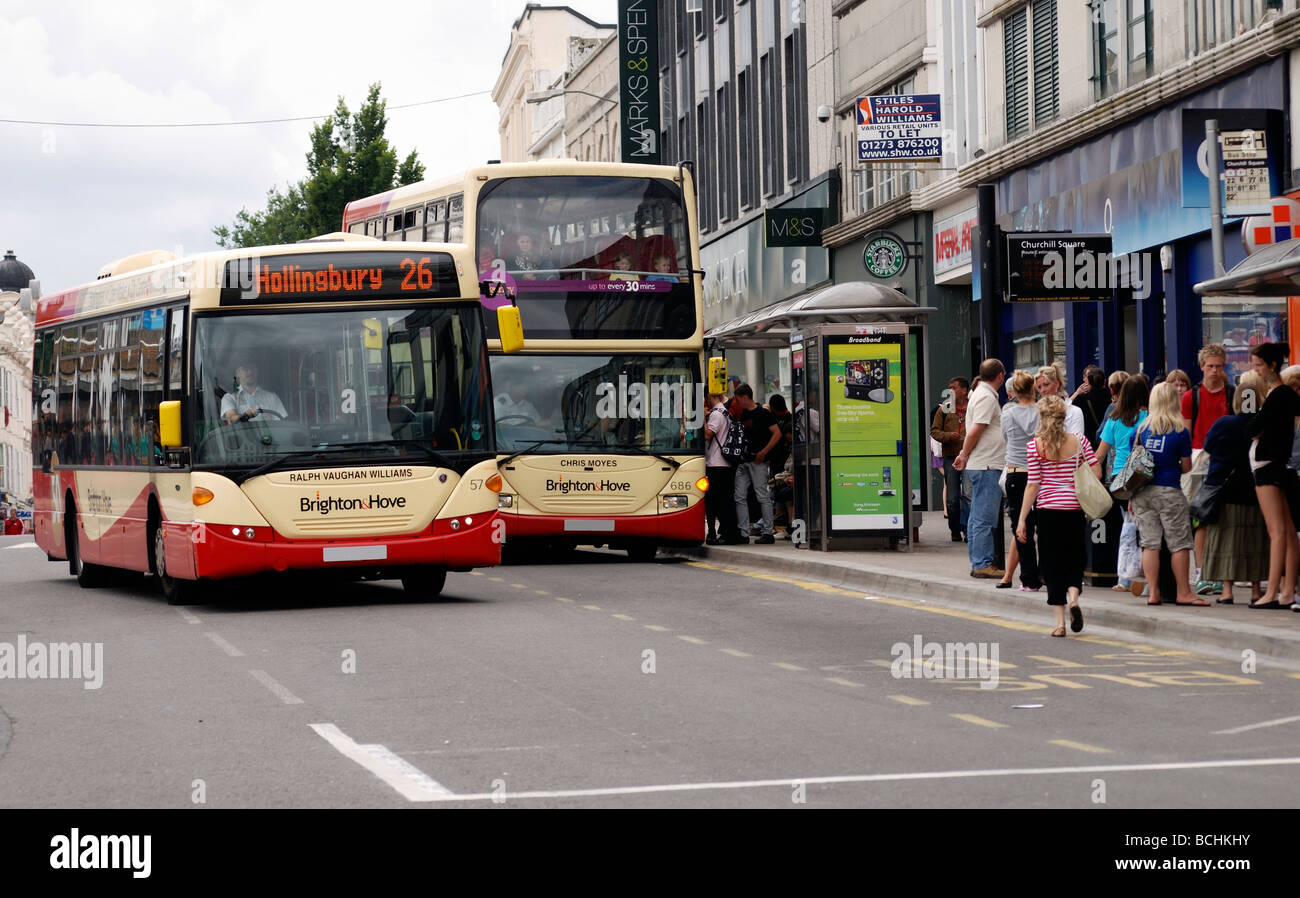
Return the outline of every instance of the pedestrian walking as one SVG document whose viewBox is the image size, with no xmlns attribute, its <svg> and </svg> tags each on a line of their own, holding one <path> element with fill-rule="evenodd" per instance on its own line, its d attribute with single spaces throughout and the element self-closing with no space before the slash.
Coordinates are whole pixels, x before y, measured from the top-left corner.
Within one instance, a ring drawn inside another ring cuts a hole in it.
<svg viewBox="0 0 1300 898">
<path fill-rule="evenodd" d="M 1013 400 L 1002 408 L 1001 424 L 1006 446 L 1004 474 L 1008 510 L 1012 521 L 1020 521 L 1028 479 L 1027 447 L 1038 427 L 1038 409 L 1034 397 L 1034 375 L 1027 371 L 1017 370 L 1008 382 L 1008 392 Z M 1012 585 L 1014 572 L 1020 566 L 1021 591 L 1037 591 L 1042 586 L 1035 542 L 1036 517 L 1032 505 L 1028 512 L 1026 538 L 1023 542 L 1017 539 L 1012 541 L 1005 574 L 997 587 L 1008 588 Z"/>
<path fill-rule="evenodd" d="M 1269 535 L 1269 576 L 1267 590 L 1262 600 L 1251 604 L 1251 608 L 1272 609 L 1292 607 L 1300 561 L 1300 544 L 1296 531 L 1297 510 L 1300 506 L 1300 485 L 1295 471 L 1287 466 L 1294 438 L 1296 416 L 1300 416 L 1300 395 L 1282 383 L 1280 376 L 1287 354 L 1286 344 L 1262 343 L 1251 350 L 1251 360 L 1267 394 L 1257 414 L 1247 427 L 1247 433 L 1253 441 L 1250 457 L 1256 492 Z"/>
<path fill-rule="evenodd" d="M 1052 546 L 1051 551 L 1042 553 L 1039 559 L 1039 571 L 1047 590 L 1047 602 L 1055 611 L 1056 627 L 1050 632 L 1055 637 L 1066 636 L 1066 613 L 1068 605 L 1071 631 L 1078 633 L 1085 623 L 1079 603 L 1084 572 L 1086 519 L 1075 492 L 1074 471 L 1085 463 L 1098 475 L 1100 466 L 1086 437 L 1068 431 L 1065 424 L 1066 406 L 1061 397 L 1052 395 L 1039 400 L 1037 406 L 1039 421 L 1034 437 L 1027 445 L 1028 474 L 1025 494 L 1016 531 L 1017 542 L 1027 543 L 1031 507 L 1036 512 L 1038 546 Z"/>
<path fill-rule="evenodd" d="M 979 368 L 980 382 L 971 397 L 967 411 L 967 436 L 953 466 L 965 473 L 971 484 L 971 507 L 968 525 L 968 551 L 972 578 L 1001 579 L 1005 573 L 1001 558 L 995 558 L 994 527 L 1000 529 L 1002 497 L 999 481 L 1005 459 L 1005 442 L 1001 429 L 1001 408 L 998 393 L 1005 379 L 1005 368 L 998 359 L 986 359 Z"/>
<path fill-rule="evenodd" d="M 1143 569 L 1149 588 L 1148 605 L 1161 604 L 1159 584 L 1160 549 L 1162 540 L 1168 545 L 1177 589 L 1176 604 L 1208 606 L 1209 602 L 1196 596 L 1191 590 L 1189 582 L 1189 554 L 1193 546 L 1188 504 L 1181 488 L 1181 475 L 1191 468 L 1191 433 L 1179 409 L 1180 394 L 1176 385 L 1166 382 L 1157 385 L 1151 392 L 1149 417 L 1138 426 L 1135 438 L 1153 458 L 1152 480 L 1132 496 L 1131 507 L 1137 520 L 1142 551 Z"/>
<path fill-rule="evenodd" d="M 962 487 L 962 474 L 954 465 L 966 438 L 966 416 L 968 408 L 969 384 L 966 378 L 958 376 L 951 379 L 948 384 L 951 395 L 950 400 L 939 407 L 932 417 L 931 437 L 942 446 L 946 514 L 952 542 L 961 542 L 966 531 L 969 511 L 969 504 Z"/>
</svg>

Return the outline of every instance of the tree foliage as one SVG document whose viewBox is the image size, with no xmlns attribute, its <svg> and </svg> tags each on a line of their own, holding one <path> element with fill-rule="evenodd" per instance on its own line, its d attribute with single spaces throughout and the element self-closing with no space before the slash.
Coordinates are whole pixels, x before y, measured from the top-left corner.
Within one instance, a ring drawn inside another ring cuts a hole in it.
<svg viewBox="0 0 1300 898">
<path fill-rule="evenodd" d="M 266 208 L 255 213 L 242 208 L 231 224 L 211 228 L 220 246 L 227 248 L 290 243 L 339 229 L 346 202 L 421 180 L 425 171 L 414 149 L 399 165 L 397 152 L 386 139 L 386 101 L 380 97 L 380 83 L 371 84 L 365 103 L 353 115 L 340 95 L 334 113 L 313 129 L 307 157 L 307 177 L 282 191 L 274 186 L 268 190 Z"/>
</svg>

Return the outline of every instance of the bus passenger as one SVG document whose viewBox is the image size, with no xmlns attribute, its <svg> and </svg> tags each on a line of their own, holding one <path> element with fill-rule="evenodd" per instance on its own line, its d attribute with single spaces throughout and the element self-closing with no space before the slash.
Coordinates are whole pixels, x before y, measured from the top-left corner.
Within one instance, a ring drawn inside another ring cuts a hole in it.
<svg viewBox="0 0 1300 898">
<path fill-rule="evenodd" d="M 633 281 L 638 280 L 637 276 L 629 273 L 632 267 L 631 253 L 624 251 L 619 253 L 614 260 L 613 266 L 616 272 L 610 274 L 609 280 L 614 280 Z"/>
<path fill-rule="evenodd" d="M 652 264 L 655 274 L 647 276 L 646 281 L 656 281 L 675 282 L 679 280 L 674 271 L 674 261 L 667 253 L 659 253 L 654 258 Z"/>
<path fill-rule="evenodd" d="M 264 412 L 270 413 L 281 419 L 287 418 L 288 414 L 282 402 L 274 392 L 260 387 L 257 382 L 258 370 L 255 362 L 246 359 L 236 367 L 236 376 L 239 382 L 239 389 L 222 397 L 221 412 L 223 423 L 231 424 L 248 420 Z"/>
</svg>

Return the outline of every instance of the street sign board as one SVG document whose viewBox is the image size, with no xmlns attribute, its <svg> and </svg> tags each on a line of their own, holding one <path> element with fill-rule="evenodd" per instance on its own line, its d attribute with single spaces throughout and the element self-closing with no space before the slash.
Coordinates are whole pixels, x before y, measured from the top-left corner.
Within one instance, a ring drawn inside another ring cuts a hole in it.
<svg viewBox="0 0 1300 898">
<path fill-rule="evenodd" d="M 858 98 L 856 112 L 858 160 L 864 162 L 940 159 L 943 155 L 940 94 L 891 95 Z"/>
<path fill-rule="evenodd" d="M 1225 131 L 1220 134 L 1221 152 L 1224 169 L 1224 214 L 1230 216 L 1266 213 L 1272 196 L 1268 166 L 1268 152 L 1266 132 L 1249 129 L 1235 131 Z"/>
<path fill-rule="evenodd" d="M 1237 202 L 1231 210 L 1225 202 L 1224 215 L 1268 214 L 1268 199 L 1283 191 L 1281 148 L 1284 144 L 1282 111 L 1269 109 L 1185 109 L 1181 111 L 1182 146 L 1181 167 L 1182 206 L 1186 208 L 1209 208 L 1208 149 L 1205 136 L 1206 121 L 1213 118 L 1218 122 L 1225 178 L 1221 179 L 1222 189 L 1237 189 Z M 1263 195 L 1254 194 L 1253 205 L 1246 205 L 1242 191 L 1255 186 L 1266 174 L 1268 183 Z M 1263 154 L 1263 164 L 1258 164 L 1260 147 L 1273 152 Z M 1254 133 L 1254 150 L 1245 135 L 1248 131 Z M 1236 188 L 1228 188 L 1228 180 L 1236 181 Z M 1241 170 L 1228 174 L 1227 169 Z M 1230 162 L 1229 153 L 1236 157 Z"/>
<path fill-rule="evenodd" d="M 1107 301 L 1113 298 L 1113 288 L 1122 285 L 1116 263 L 1111 256 L 1111 238 L 1109 234 L 1090 235 L 1058 233 L 1007 233 L 1007 299 L 1014 302 L 1037 301 Z M 1126 256 L 1122 261 L 1126 267 L 1130 261 Z M 1132 277 L 1132 272 L 1124 272 L 1125 277 Z"/>
<path fill-rule="evenodd" d="M 1248 217 L 1242 222 L 1242 239 L 1245 250 L 1248 255 L 1252 254 L 1261 247 L 1300 237 L 1300 202 L 1284 197 L 1270 199 L 1268 214 Z"/>
<path fill-rule="evenodd" d="M 766 247 L 822 246 L 822 236 L 827 210 L 820 208 L 785 208 L 783 209 L 766 209 L 764 215 L 764 238 Z"/>
</svg>

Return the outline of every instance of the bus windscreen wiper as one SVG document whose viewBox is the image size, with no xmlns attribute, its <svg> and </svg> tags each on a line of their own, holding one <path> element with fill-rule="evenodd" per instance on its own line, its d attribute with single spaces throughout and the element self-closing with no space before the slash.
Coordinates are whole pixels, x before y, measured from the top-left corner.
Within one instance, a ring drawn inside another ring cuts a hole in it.
<svg viewBox="0 0 1300 898">
<path fill-rule="evenodd" d="M 664 456 L 633 443 L 619 443 L 613 445 L 613 449 L 621 451 L 629 451 L 638 454 L 651 456 L 660 460 L 667 464 L 671 465 L 675 472 L 681 465 L 681 463 L 672 458 Z"/>
<path fill-rule="evenodd" d="M 401 446 L 414 448 L 419 450 L 428 458 L 433 461 L 440 467 L 455 469 L 455 463 L 446 456 L 419 440 L 411 439 L 389 439 L 383 440 L 343 443 L 331 446 L 331 448 L 352 449 L 363 447 L 368 448 L 391 447 Z"/>
</svg>

